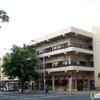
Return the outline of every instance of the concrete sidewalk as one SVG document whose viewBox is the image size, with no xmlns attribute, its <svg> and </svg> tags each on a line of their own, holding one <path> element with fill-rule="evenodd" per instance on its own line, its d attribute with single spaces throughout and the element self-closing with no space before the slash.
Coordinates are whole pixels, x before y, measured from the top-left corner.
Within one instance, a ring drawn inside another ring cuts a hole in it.
<svg viewBox="0 0 100 100">
<path fill-rule="evenodd" d="M 100 92 L 100 91 L 91 90 L 83 91 L 72 91 L 72 92 L 60 90 L 59 91 L 57 90 L 53 91 L 49 90 L 48 93 L 45 93 L 45 91 L 34 90 L 31 90 L 27 91 L 23 91 L 26 93 L 31 93 L 35 94 L 33 93 L 38 94 L 54 94 L 67 95 L 86 95 L 84 94 L 88 95 L 92 94 L 90 93 L 95 91 L 96 92 Z"/>
</svg>

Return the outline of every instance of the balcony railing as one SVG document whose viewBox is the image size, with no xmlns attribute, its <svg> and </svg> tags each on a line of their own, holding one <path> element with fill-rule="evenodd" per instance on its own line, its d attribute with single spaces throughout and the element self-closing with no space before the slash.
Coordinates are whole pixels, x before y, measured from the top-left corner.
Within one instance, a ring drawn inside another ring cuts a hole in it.
<svg viewBox="0 0 100 100">
<path fill-rule="evenodd" d="M 67 66 L 65 67 L 71 66 L 75 66 L 88 67 L 95 67 L 92 65 L 87 65 L 75 64 L 68 64 L 66 65 L 53 66 L 46 66 L 45 69 L 56 68 L 63 67 Z M 39 70 L 44 68 L 42 67 L 38 67 L 40 68 L 36 68 L 36 70 Z"/>
<path fill-rule="evenodd" d="M 82 48 L 80 49 L 92 50 L 90 51 L 94 50 L 87 47 L 85 47 L 85 48 L 74 45 L 70 45 L 70 46 L 59 48 L 55 49 L 45 52 L 44 53 L 46 53 L 58 50 L 71 47 Z M 43 52 L 39 53 L 37 53 L 37 55 L 40 54 L 42 54 Z"/>
</svg>

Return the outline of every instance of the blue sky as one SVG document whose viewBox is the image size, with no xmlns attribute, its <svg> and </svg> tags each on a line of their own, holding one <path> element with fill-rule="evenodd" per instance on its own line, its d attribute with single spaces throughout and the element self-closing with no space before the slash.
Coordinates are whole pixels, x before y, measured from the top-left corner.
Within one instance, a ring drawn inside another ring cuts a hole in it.
<svg viewBox="0 0 100 100">
<path fill-rule="evenodd" d="M 59 30 L 65 28 L 69 26 L 72 26 L 87 30 L 87 31 L 91 31 L 91 26 L 99 26 L 100 24 L 99 19 L 100 21 L 100 0 L 0 0 L 0 9 L 2 9 L 6 11 L 10 17 L 10 22 L 8 23 L 0 24 L 2 27 L 0 30 L 1 37 L 0 40 L 0 56 L 6 52 L 4 49 L 5 48 L 9 49 L 13 46 L 11 45 L 14 44 L 21 46 L 22 44 L 30 41 L 45 35 Z"/>
</svg>

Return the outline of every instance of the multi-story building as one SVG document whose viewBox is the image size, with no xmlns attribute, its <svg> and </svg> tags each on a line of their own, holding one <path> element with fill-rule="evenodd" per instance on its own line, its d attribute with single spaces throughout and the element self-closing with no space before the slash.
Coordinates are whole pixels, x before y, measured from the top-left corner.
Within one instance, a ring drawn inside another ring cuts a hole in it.
<svg viewBox="0 0 100 100">
<path fill-rule="evenodd" d="M 92 32 L 88 32 L 74 27 L 69 27 L 61 30 L 34 40 L 36 42 L 29 41 L 31 42 L 26 43 L 26 44 L 36 48 L 37 52 L 37 57 L 43 60 L 43 56 L 45 60 L 44 66 L 45 64 L 45 71 L 49 72 L 47 73 L 45 77 L 46 81 L 46 85 L 47 85 L 53 90 L 60 90 L 65 88 L 69 89 L 69 84 L 71 80 L 70 81 L 69 75 L 71 71 L 72 75 L 72 85 L 71 87 L 75 90 L 87 90 L 91 89 L 94 85 L 96 86 L 100 86 L 99 84 L 100 84 L 98 77 L 98 73 L 100 72 L 100 63 L 99 58 L 100 60 L 100 54 L 99 50 L 100 46 L 100 27 L 92 27 Z M 42 77 L 39 81 L 39 87 L 43 86 L 43 79 Z M 39 68 L 38 67 L 37 71 L 43 72 L 43 67 Z M 44 44 L 44 48 L 40 48 L 42 44 Z M 44 52 L 43 50 L 44 49 Z"/>
</svg>

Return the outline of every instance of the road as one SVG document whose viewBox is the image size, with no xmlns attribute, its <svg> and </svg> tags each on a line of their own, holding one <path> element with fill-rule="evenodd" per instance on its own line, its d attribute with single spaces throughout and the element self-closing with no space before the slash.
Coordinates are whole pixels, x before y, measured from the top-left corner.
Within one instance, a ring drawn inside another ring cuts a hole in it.
<svg viewBox="0 0 100 100">
<path fill-rule="evenodd" d="M 54 94 L 48 94 L 50 93 L 46 94 L 34 94 L 30 93 L 32 94 L 26 93 L 22 93 L 24 94 L 19 93 L 5 92 L 0 92 L 0 100 L 91 100 L 90 95 L 68 95 Z"/>
</svg>

